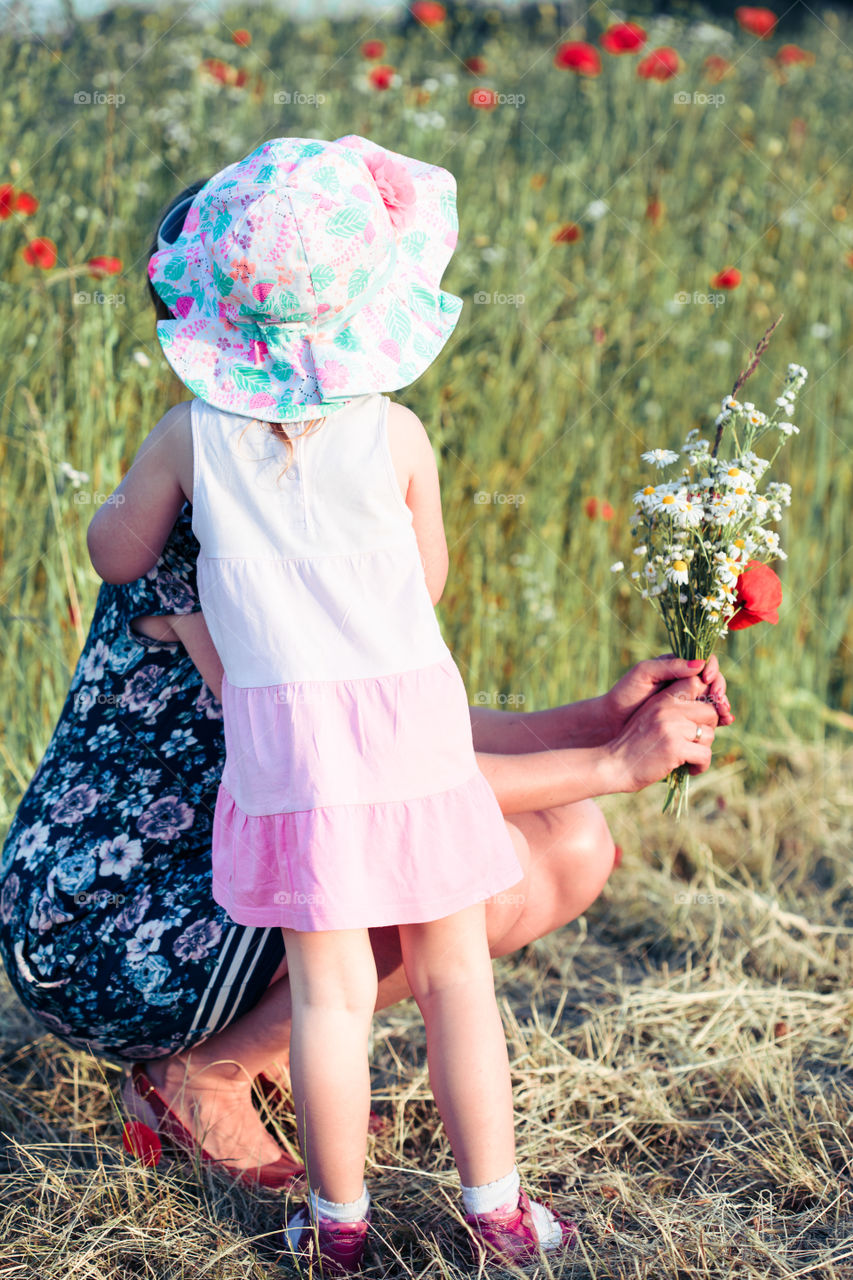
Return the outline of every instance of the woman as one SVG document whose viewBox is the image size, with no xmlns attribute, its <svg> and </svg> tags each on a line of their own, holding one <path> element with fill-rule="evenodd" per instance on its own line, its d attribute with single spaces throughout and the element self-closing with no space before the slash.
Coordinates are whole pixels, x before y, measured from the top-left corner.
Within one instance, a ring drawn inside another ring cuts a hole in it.
<svg viewBox="0 0 853 1280">
<path fill-rule="evenodd" d="M 11 824 L 0 865 L 0 953 L 21 1001 L 49 1028 L 70 1043 L 135 1063 L 126 1097 L 130 1110 L 187 1144 L 204 1140 L 204 1154 L 246 1181 L 282 1186 L 302 1167 L 284 1155 L 252 1106 L 252 1081 L 262 1075 L 287 1085 L 290 986 L 280 930 L 236 926 L 211 898 L 210 833 L 224 753 L 220 698 L 222 668 L 202 618 L 195 585 L 196 544 L 186 503 L 156 567 L 133 584 L 101 586 L 89 632 L 55 734 Z M 613 866 L 614 844 L 593 795 L 644 788 L 684 761 L 697 773 L 708 768 L 715 725 L 733 720 L 714 658 L 696 675 L 682 661 L 666 657 L 638 664 L 602 697 L 537 713 L 509 713 L 476 706 L 470 711 L 478 764 L 495 791 L 525 873 L 519 884 L 486 904 L 491 955 L 505 955 L 580 916 L 598 896 Z M 408 996 L 396 927 L 370 930 L 379 976 L 378 1010 Z M 200 182 L 182 192 L 158 221 L 159 237 L 173 241 Z M 159 319 L 171 314 L 151 290 Z"/>
</svg>

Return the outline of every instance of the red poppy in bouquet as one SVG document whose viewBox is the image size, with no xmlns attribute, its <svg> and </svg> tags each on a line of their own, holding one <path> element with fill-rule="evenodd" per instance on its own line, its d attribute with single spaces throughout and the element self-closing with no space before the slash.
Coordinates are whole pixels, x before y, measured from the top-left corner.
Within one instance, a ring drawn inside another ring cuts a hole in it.
<svg viewBox="0 0 853 1280">
<path fill-rule="evenodd" d="M 763 622 L 778 623 L 783 584 L 766 561 L 787 559 L 776 530 L 771 527 L 782 519 L 783 508 L 791 503 L 791 486 L 765 479 L 781 448 L 800 430 L 792 421 L 796 396 L 809 376 L 801 364 L 790 363 L 772 414 L 764 414 L 754 403 L 737 399 L 739 390 L 757 366 L 780 316 L 764 335 L 749 366 L 740 375 L 714 423 L 713 439 L 703 438 L 697 428 L 690 429 L 680 450 L 655 448 L 642 454 L 642 459 L 660 470 L 678 467 L 673 479 L 647 484 L 635 493 L 631 522 L 635 568 L 629 573 L 632 583 L 661 616 L 673 653 L 682 658 L 708 660 L 716 644 L 730 632 Z M 689 766 L 683 765 L 669 775 L 664 811 L 676 802 L 675 812 L 681 815 L 687 802 Z M 772 443 L 769 457 L 755 451 L 760 441 Z M 617 561 L 612 570 L 621 572 L 625 565 Z"/>
</svg>

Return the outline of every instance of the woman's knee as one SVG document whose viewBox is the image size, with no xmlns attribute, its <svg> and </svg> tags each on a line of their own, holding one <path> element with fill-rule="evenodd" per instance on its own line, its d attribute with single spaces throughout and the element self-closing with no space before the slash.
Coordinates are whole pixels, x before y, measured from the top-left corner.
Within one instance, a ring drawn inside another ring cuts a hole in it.
<svg viewBox="0 0 853 1280">
<path fill-rule="evenodd" d="M 594 800 L 590 799 L 561 807 L 562 833 L 559 842 L 561 856 L 555 860 L 554 869 L 558 890 L 586 898 L 586 907 L 597 898 L 613 869 L 615 861 L 615 844 L 606 819 L 601 809 Z"/>
</svg>

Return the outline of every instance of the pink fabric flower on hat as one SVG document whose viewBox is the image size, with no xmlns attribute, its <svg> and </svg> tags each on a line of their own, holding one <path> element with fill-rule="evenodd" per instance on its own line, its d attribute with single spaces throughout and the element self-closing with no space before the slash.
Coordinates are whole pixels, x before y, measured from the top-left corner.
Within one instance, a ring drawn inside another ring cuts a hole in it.
<svg viewBox="0 0 853 1280">
<path fill-rule="evenodd" d="M 389 214 L 390 219 L 395 231 L 404 230 L 411 221 L 416 198 L 415 188 L 404 166 L 378 151 L 363 157 L 372 175 Z"/>
</svg>

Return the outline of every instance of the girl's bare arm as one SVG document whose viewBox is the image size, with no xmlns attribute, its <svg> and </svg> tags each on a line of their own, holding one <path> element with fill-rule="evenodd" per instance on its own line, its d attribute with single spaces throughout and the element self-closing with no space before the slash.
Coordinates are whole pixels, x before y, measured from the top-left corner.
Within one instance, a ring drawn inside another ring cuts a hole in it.
<svg viewBox="0 0 853 1280">
<path fill-rule="evenodd" d="M 436 605 L 440 599 L 447 579 L 449 559 L 442 514 L 438 473 L 432 446 L 424 426 L 416 415 L 404 406 L 395 402 L 389 407 L 388 422 L 389 442 L 396 460 L 403 459 L 410 478 L 405 500 L 412 513 L 414 529 L 432 604 Z"/>
<path fill-rule="evenodd" d="M 96 512 L 88 527 L 87 543 L 93 566 L 104 581 L 119 584 L 133 582 L 151 569 L 159 558 L 185 500 L 192 500 L 192 443 L 188 402 L 183 402 L 166 413 L 145 439 L 124 479 Z"/>
</svg>

